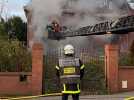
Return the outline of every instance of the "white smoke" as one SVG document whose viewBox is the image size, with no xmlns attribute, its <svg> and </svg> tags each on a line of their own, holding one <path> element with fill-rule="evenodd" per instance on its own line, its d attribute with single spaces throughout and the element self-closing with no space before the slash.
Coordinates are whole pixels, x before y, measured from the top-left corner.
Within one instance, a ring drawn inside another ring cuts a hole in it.
<svg viewBox="0 0 134 100">
<path fill-rule="evenodd" d="M 52 22 L 52 20 L 59 20 L 60 23 L 65 26 L 70 27 L 73 29 L 77 29 L 88 25 L 92 25 L 99 22 L 106 20 L 115 19 L 122 16 L 126 15 L 128 10 L 126 0 L 32 0 L 31 4 L 29 6 L 31 10 L 32 8 L 32 27 L 34 34 L 34 40 L 39 40 L 39 42 L 43 38 L 47 37 L 46 28 L 46 26 Z M 70 12 L 75 14 L 73 16 L 67 15 L 62 16 L 64 11 Z M 80 40 L 86 41 L 84 37 L 83 39 Z M 53 45 L 57 44 L 57 42 L 53 42 L 56 43 L 54 44 Z M 103 36 L 100 38 L 104 38 Z M 84 41 L 83 43 L 85 43 Z"/>
<path fill-rule="evenodd" d="M 45 31 L 46 25 L 49 25 L 47 24 L 51 22 L 48 22 L 52 19 L 50 18 L 53 17 L 53 19 L 57 17 L 58 15 L 59 17 L 61 13 L 61 9 L 60 6 L 63 1 L 64 0 L 32 0 L 31 5 L 30 3 L 30 7 L 31 7 L 33 12 L 32 13 L 32 27 L 35 34 L 34 33 L 35 40 L 39 40 L 43 38 L 42 37 L 45 35 Z"/>
<path fill-rule="evenodd" d="M 74 13 L 75 11 L 75 16 L 70 19 L 72 19 L 71 22 L 69 17 L 68 20 L 66 22 L 74 25 L 75 24 L 77 28 L 80 27 L 88 25 L 92 25 L 100 21 L 108 20 L 112 19 L 116 19 L 117 18 L 122 16 L 120 15 L 124 15 L 127 14 L 127 7 L 126 0 L 67 0 L 69 1 L 65 1 L 67 2 L 64 4 L 68 6 L 65 8 L 70 10 L 71 9 Z M 122 9 L 123 8 L 125 9 Z"/>
</svg>

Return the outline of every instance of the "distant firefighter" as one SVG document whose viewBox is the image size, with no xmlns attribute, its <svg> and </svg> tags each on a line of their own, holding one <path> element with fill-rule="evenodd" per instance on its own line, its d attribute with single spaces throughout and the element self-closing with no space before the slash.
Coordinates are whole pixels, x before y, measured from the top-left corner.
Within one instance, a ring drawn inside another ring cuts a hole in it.
<svg viewBox="0 0 134 100">
<path fill-rule="evenodd" d="M 52 39 L 56 39 L 59 40 L 61 36 L 61 33 L 60 35 L 62 28 L 58 22 L 54 20 L 53 22 L 52 20 L 52 23 L 46 27 L 48 32 L 48 38 Z"/>
<path fill-rule="evenodd" d="M 61 31 L 61 27 L 58 22 L 54 20 L 52 23 L 52 28 L 53 32 L 60 32 Z"/>
</svg>

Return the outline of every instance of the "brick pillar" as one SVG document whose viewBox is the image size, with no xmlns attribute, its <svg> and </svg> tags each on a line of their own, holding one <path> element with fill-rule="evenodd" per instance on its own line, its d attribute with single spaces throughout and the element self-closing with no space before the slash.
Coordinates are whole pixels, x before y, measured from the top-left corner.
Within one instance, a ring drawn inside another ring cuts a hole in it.
<svg viewBox="0 0 134 100">
<path fill-rule="evenodd" d="M 110 93 L 114 93 L 118 92 L 118 45 L 114 44 L 107 44 L 105 47 L 105 70 L 107 85 L 108 89 Z"/>
<path fill-rule="evenodd" d="M 32 49 L 32 94 L 34 95 L 38 95 L 42 94 L 42 76 L 43 72 L 42 74 L 43 68 L 43 47 L 41 43 L 34 43 Z"/>
</svg>

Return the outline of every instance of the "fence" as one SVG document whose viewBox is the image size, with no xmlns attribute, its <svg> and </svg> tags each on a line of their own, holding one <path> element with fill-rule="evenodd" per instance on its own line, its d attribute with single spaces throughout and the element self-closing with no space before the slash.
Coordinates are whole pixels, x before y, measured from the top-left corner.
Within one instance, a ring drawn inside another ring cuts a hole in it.
<svg viewBox="0 0 134 100">
<path fill-rule="evenodd" d="M 104 65 L 104 57 L 102 56 L 98 56 L 95 54 L 90 55 L 88 48 L 77 48 L 75 52 L 77 53 L 75 55 L 80 58 L 85 65 L 86 66 L 85 73 L 84 77 L 81 82 L 81 88 L 83 92 L 84 93 L 95 94 L 99 94 L 105 91 L 106 90 L 104 76 L 104 69 L 103 71 Z M 45 64 L 44 75 L 43 73 L 44 77 L 43 84 L 44 84 L 43 89 L 46 93 L 49 93 L 60 92 L 61 88 L 60 89 L 61 85 L 60 83 L 59 85 L 59 81 L 57 77 L 56 78 L 56 73 L 55 66 L 58 62 L 58 58 L 63 56 L 62 50 L 60 49 L 49 49 L 44 57 L 44 66 Z"/>
<path fill-rule="evenodd" d="M 119 66 L 134 66 L 134 57 L 132 56 L 130 55 L 132 54 L 125 52 L 127 53 L 120 53 L 119 56 Z"/>
</svg>

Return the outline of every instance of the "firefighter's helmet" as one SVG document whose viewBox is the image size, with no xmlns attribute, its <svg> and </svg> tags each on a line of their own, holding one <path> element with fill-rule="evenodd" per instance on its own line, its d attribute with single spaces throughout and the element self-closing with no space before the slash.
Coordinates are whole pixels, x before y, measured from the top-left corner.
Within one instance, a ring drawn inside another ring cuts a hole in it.
<svg viewBox="0 0 134 100">
<path fill-rule="evenodd" d="M 57 20 L 53 20 L 52 23 L 53 25 L 58 24 L 58 21 Z"/>
<path fill-rule="evenodd" d="M 74 54 L 74 47 L 70 44 L 69 44 L 65 46 L 64 49 L 64 53 L 65 55 L 69 55 L 72 54 L 70 55 Z"/>
</svg>

